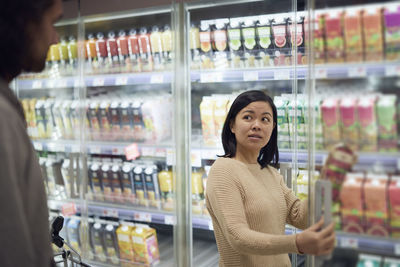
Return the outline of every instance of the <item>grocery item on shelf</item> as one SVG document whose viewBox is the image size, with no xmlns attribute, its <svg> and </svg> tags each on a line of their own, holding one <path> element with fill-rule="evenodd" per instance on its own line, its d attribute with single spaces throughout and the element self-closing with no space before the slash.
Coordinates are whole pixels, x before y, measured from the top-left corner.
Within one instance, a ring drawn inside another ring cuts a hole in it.
<svg viewBox="0 0 400 267">
<path fill-rule="evenodd" d="M 194 167 L 193 166 L 191 175 L 192 203 L 192 210 L 193 214 L 202 214 L 203 212 L 204 207 L 205 203 L 205 197 L 203 185 L 203 178 L 204 172 L 199 168 Z"/>
<path fill-rule="evenodd" d="M 160 258 L 157 238 L 155 229 L 148 227 L 150 226 L 136 224 L 135 229 L 134 227 L 131 231 L 132 248 L 133 248 L 135 262 L 144 264 L 149 265 L 154 264 L 159 261 Z"/>
<path fill-rule="evenodd" d="M 203 97 L 202 101 L 200 105 L 200 111 L 202 126 L 202 133 L 204 144 L 207 146 L 215 146 L 217 142 L 216 141 L 215 133 L 214 114 L 213 109 L 214 111 L 214 103 L 213 98 L 208 96 L 209 97 Z"/>
<path fill-rule="evenodd" d="M 144 175 L 145 187 L 147 195 L 148 205 L 155 208 L 160 209 L 161 205 L 160 189 L 157 172 L 157 166 L 155 165 L 149 165 L 151 166 L 146 166 L 144 169 Z"/>
<path fill-rule="evenodd" d="M 200 34 L 198 26 L 192 23 L 189 32 L 189 40 L 191 56 L 191 68 L 194 69 L 200 69 L 201 65 L 200 48 L 201 45 L 200 40 Z"/>
<path fill-rule="evenodd" d="M 361 96 L 358 101 L 357 108 L 357 112 L 359 123 L 360 134 L 359 145 L 361 151 L 377 151 L 378 145 L 378 129 L 376 111 L 376 96 Z"/>
<path fill-rule="evenodd" d="M 383 22 L 382 11 L 382 5 L 368 5 L 364 7 L 363 20 L 364 29 L 365 51 L 365 61 L 382 61 L 384 58 L 384 48 L 383 29 L 382 20 Z"/>
<path fill-rule="evenodd" d="M 113 185 L 112 178 L 111 167 L 110 163 L 106 162 L 102 162 L 104 163 L 101 166 L 101 171 L 103 186 L 104 195 L 106 203 L 107 202 L 111 202 L 114 200 L 113 197 Z"/>
<path fill-rule="evenodd" d="M 383 266 L 384 267 L 400 267 L 400 260 L 398 259 L 385 257 L 384 259 Z"/>
<path fill-rule="evenodd" d="M 171 166 L 164 165 L 164 169 L 159 172 L 157 176 L 158 176 L 159 186 L 160 184 L 160 190 L 162 209 L 168 211 L 172 211 L 174 207 L 173 208 L 174 194 L 174 177 L 172 173 Z"/>
<path fill-rule="evenodd" d="M 92 162 L 94 163 L 88 164 L 89 168 L 89 172 L 88 176 L 89 182 L 88 184 L 93 195 L 93 199 L 97 201 L 104 201 L 104 192 L 103 181 L 99 164 L 96 162 Z"/>
<path fill-rule="evenodd" d="M 133 226 L 121 224 L 116 230 L 118 242 L 118 246 L 120 253 L 120 258 L 123 263 L 125 261 L 130 262 L 134 262 L 135 258 L 134 257 L 133 245 L 131 237 L 132 230 L 135 228 Z"/>
<path fill-rule="evenodd" d="M 118 46 L 116 36 L 114 31 L 110 31 L 107 35 L 107 41 L 106 39 L 108 57 L 107 64 L 110 69 L 110 72 L 114 73 L 119 72 L 121 72 L 120 68 L 119 59 Z"/>
<path fill-rule="evenodd" d="M 348 173 L 343 183 L 340 191 L 341 215 L 341 227 L 343 231 L 347 232 L 360 234 L 365 232 L 364 219 L 365 214 L 364 213 L 363 189 L 364 183 L 364 173 Z"/>
<path fill-rule="evenodd" d="M 95 222 L 91 228 L 90 230 L 91 244 L 92 242 L 95 258 L 96 260 L 103 263 L 107 261 L 107 257 L 105 251 L 106 251 L 105 247 L 104 236 L 104 229 L 101 223 L 99 222 Z"/>
<path fill-rule="evenodd" d="M 288 19 L 286 14 L 276 14 L 272 22 L 272 30 L 275 50 L 274 53 L 274 66 L 289 66 L 291 61 L 291 42 L 288 35 Z"/>
<path fill-rule="evenodd" d="M 216 68 L 221 69 L 225 69 L 229 67 L 228 56 L 228 44 L 227 27 L 227 23 L 230 21 L 227 19 L 219 19 L 215 21 L 215 25 L 213 25 L 212 38 L 212 46 L 214 53 L 214 63 Z"/>
<path fill-rule="evenodd" d="M 340 109 L 341 132 L 342 141 L 349 146 L 352 150 L 357 151 L 359 147 L 358 148 L 359 137 L 360 139 L 359 130 L 359 123 L 357 115 L 357 99 L 352 97 L 341 98 L 339 109 Z"/>
<path fill-rule="evenodd" d="M 173 36 L 172 31 L 170 25 L 168 25 L 168 24 L 164 26 L 162 34 L 162 40 L 163 56 L 163 60 L 164 68 L 167 70 L 171 70 L 172 68 L 173 51 L 172 52 L 173 46 L 173 42 L 172 40 Z"/>
<path fill-rule="evenodd" d="M 342 18 L 343 14 L 343 8 L 339 8 L 337 9 L 330 9 L 325 15 L 325 28 L 327 59 L 327 63 L 341 63 L 345 61 L 345 43 L 343 31 L 343 22 Z"/>
<path fill-rule="evenodd" d="M 400 5 L 397 3 L 390 3 L 385 5 L 384 6 L 383 16 L 384 18 L 384 24 L 385 54 L 385 60 L 399 60 L 400 58 Z"/>
<path fill-rule="evenodd" d="M 380 96 L 376 107 L 377 111 L 379 140 L 378 141 L 380 151 L 397 151 L 397 112 L 396 108 L 397 96 L 395 95 L 383 95 Z"/>
<path fill-rule="evenodd" d="M 229 22 L 227 31 L 228 37 L 228 46 L 230 53 L 229 51 L 230 67 L 233 68 L 238 68 L 236 69 L 244 68 L 244 64 L 242 60 L 243 56 L 242 34 L 242 32 L 240 26 L 240 20 L 230 19 L 230 24 Z M 261 34 L 259 33 L 260 36 L 266 36 L 267 34 L 268 33 L 263 33 L 265 32 L 263 28 L 259 27 L 261 29 L 257 30 L 262 33 Z M 267 37 L 262 37 L 265 38 L 270 38 L 270 32 L 268 32 L 269 36 Z M 193 69 L 193 60 L 191 66 Z M 267 41 L 264 42 L 267 43 Z"/>
<path fill-rule="evenodd" d="M 129 40 L 128 44 L 129 44 L 128 48 L 129 48 L 130 61 L 127 61 L 127 71 L 131 71 L 138 72 L 142 71 L 140 52 L 139 45 L 139 41 L 138 34 L 136 29 L 131 29 L 129 32 L 129 36 L 128 40 Z"/>
<path fill-rule="evenodd" d="M 143 71 L 153 71 L 154 69 L 154 60 L 152 56 L 152 48 L 150 38 L 150 33 L 146 27 L 141 27 L 139 31 L 138 39 L 141 69 Z"/>
<path fill-rule="evenodd" d="M 389 206 L 391 234 L 393 238 L 399 238 L 400 236 L 400 176 L 392 176 L 391 179 L 388 190 L 389 200 Z"/>
<path fill-rule="evenodd" d="M 129 163 L 125 163 L 122 167 L 122 182 L 121 180 L 122 188 L 122 194 L 125 202 L 131 203 L 131 204 L 135 203 L 136 199 L 135 187 L 134 172 L 133 174 L 134 165 Z"/>
<path fill-rule="evenodd" d="M 307 199 L 308 195 L 308 186 L 309 182 L 308 171 L 306 170 L 299 170 L 299 172 L 297 176 L 297 197 L 302 200 Z"/>
<path fill-rule="evenodd" d="M 330 97 L 323 100 L 321 107 L 322 124 L 323 124 L 324 139 L 325 149 L 329 149 L 341 141 L 340 124 L 339 101 L 337 98 Z"/>
<path fill-rule="evenodd" d="M 359 256 L 359 260 L 357 264 L 357 267 L 368 267 L 366 266 L 373 267 L 377 267 L 381 266 L 382 258 L 382 257 L 374 255 L 364 254 L 360 254 Z"/>
<path fill-rule="evenodd" d="M 245 68 L 259 67 L 257 59 L 258 49 L 258 47 L 256 39 L 256 22 L 253 17 L 248 17 L 244 22 L 241 29 L 243 38 L 244 56 L 243 61 L 244 59 L 244 64 Z"/>
<path fill-rule="evenodd" d="M 200 27 L 199 35 L 200 45 L 200 54 L 201 64 L 200 68 L 203 69 L 207 69 L 214 68 L 213 56 L 212 43 L 212 36 L 210 26 L 208 21 L 202 21 Z"/>
<path fill-rule="evenodd" d="M 389 180 L 387 175 L 368 174 L 364 186 L 365 210 L 366 220 L 366 233 L 371 235 L 382 236 L 389 236 L 390 231 L 388 221 L 389 219 L 389 215 L 387 199 L 388 195 L 387 189 L 387 185 Z"/>
<path fill-rule="evenodd" d="M 278 146 L 279 148 L 288 149 L 291 147 L 290 140 L 289 122 L 288 117 L 288 112 L 289 114 L 288 107 L 288 99 L 283 96 L 275 96 L 274 99 L 274 103 L 277 109 L 277 116 L 278 138 Z"/>
<path fill-rule="evenodd" d="M 162 39 L 162 34 L 158 26 L 157 27 L 156 25 L 152 27 L 152 30 L 150 36 L 150 41 L 151 45 L 152 55 L 154 62 L 154 70 L 158 71 L 164 69 L 164 64 L 165 66 L 164 60 L 163 53 L 164 55 Z"/>
<path fill-rule="evenodd" d="M 140 166 L 135 166 L 133 170 L 134 176 L 134 186 L 136 198 L 137 203 L 142 206 L 148 206 L 148 197 L 145 183 L 146 185 L 144 174 L 144 170 L 143 166 L 138 165 Z"/>
<path fill-rule="evenodd" d="M 344 14 L 343 26 L 344 30 L 345 42 L 345 46 L 346 62 L 362 62 L 364 58 L 364 42 L 363 38 L 362 17 L 362 7 L 350 7 L 345 9 Z"/>
<path fill-rule="evenodd" d="M 290 37 L 290 44 L 293 49 L 291 52 L 292 53 L 291 58 L 291 64 L 294 64 L 294 60 L 292 60 L 296 57 L 295 52 L 297 55 L 296 64 L 297 64 L 301 65 L 306 64 L 307 60 L 305 52 L 305 45 L 304 41 L 305 35 L 304 26 L 305 16 L 305 12 L 297 12 L 297 17 L 295 18 L 289 18 L 288 33 Z M 296 49 L 295 51 L 293 50 Z"/>
<path fill-rule="evenodd" d="M 67 228 L 66 226 L 67 239 L 72 248 L 80 254 L 81 254 L 81 250 L 80 231 L 80 219 L 77 217 L 71 217 L 68 221 Z"/>
<path fill-rule="evenodd" d="M 105 224 L 104 233 L 104 240 L 105 252 L 109 262 L 112 264 L 119 264 L 120 262 L 119 258 L 120 258 L 119 254 L 118 243 L 118 239 L 116 233 L 116 227 L 115 223 L 107 223 L 109 224 Z"/>
<path fill-rule="evenodd" d="M 272 36 L 271 25 L 272 16 L 265 15 L 260 17 L 257 23 L 256 32 L 257 47 L 259 48 L 259 52 L 258 57 L 259 61 L 259 66 L 265 67 L 274 65 L 273 61 L 274 45 L 272 40 Z"/>
</svg>

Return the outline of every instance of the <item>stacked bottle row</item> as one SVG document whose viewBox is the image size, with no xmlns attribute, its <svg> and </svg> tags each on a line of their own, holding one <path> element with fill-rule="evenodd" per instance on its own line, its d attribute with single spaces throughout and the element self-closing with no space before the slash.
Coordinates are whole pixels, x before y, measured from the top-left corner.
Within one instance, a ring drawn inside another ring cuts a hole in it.
<svg viewBox="0 0 400 267">
<path fill-rule="evenodd" d="M 174 179 L 171 167 L 150 161 L 142 161 L 126 162 L 119 158 L 92 158 L 87 162 L 88 174 L 88 178 L 87 199 L 98 202 L 121 204 L 167 211 L 172 211 L 174 207 Z M 40 162 L 44 179 L 45 185 L 48 195 L 52 199 L 62 199 L 79 198 L 81 178 L 79 172 L 81 170 L 77 158 L 71 155 L 67 158 L 61 154 L 50 154 L 45 157 L 40 157 Z M 207 214 L 205 203 L 205 194 L 206 176 L 203 168 L 193 168 L 191 179 L 192 179 L 192 193 L 193 213 L 198 215 Z"/>
<path fill-rule="evenodd" d="M 102 141 L 159 141 L 169 138 L 171 134 L 172 100 L 170 95 L 164 95 L 137 97 L 133 99 L 128 97 L 123 97 L 113 98 L 107 95 L 87 100 L 83 119 L 88 130 L 88 140 Z M 24 110 L 28 125 L 28 132 L 31 138 L 36 139 L 78 139 L 80 132 L 80 100 L 74 100 L 40 99 L 33 98 L 21 100 Z"/>
<path fill-rule="evenodd" d="M 113 266 L 137 266 L 134 264 L 139 264 L 142 266 L 150 266 L 155 263 L 159 262 L 159 251 L 156 230 L 145 225 L 121 221 L 122 222 L 111 221 L 95 218 L 88 218 L 88 239 L 84 235 L 83 225 L 79 216 L 74 216 L 64 219 L 64 226 L 60 234 L 80 255 L 84 247 L 88 250 L 86 255 L 88 260 L 109 264 Z M 54 218 L 54 216 L 50 216 L 50 223 Z M 54 246 L 56 252 L 59 249 Z"/>
<path fill-rule="evenodd" d="M 395 175 L 367 173 L 348 173 L 339 191 L 338 187 L 333 189 L 333 198 L 334 202 L 333 209 L 338 228 L 346 232 L 361 234 L 367 234 L 377 236 L 390 236 L 396 238 L 400 237 L 400 177 Z"/>
</svg>

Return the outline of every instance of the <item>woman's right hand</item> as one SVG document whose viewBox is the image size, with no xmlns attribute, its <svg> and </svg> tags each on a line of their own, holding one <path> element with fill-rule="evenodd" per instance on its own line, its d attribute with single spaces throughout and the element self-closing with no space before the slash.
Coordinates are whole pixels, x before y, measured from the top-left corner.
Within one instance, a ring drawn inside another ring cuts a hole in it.
<svg viewBox="0 0 400 267">
<path fill-rule="evenodd" d="M 302 232 L 296 235 L 296 244 L 298 249 L 301 253 L 313 255 L 317 256 L 329 254 L 333 251 L 335 243 L 335 239 L 334 224 L 333 222 L 325 228 L 323 230 L 324 221 L 321 217 L 320 221 L 311 226 Z"/>
</svg>

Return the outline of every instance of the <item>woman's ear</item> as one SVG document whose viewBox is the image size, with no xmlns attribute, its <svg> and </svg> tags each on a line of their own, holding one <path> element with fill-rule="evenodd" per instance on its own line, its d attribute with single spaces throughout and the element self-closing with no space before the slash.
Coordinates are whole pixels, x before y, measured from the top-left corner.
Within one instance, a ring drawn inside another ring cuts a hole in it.
<svg viewBox="0 0 400 267">
<path fill-rule="evenodd" d="M 229 125 L 231 132 L 234 133 L 234 123 L 232 120 Z"/>
</svg>

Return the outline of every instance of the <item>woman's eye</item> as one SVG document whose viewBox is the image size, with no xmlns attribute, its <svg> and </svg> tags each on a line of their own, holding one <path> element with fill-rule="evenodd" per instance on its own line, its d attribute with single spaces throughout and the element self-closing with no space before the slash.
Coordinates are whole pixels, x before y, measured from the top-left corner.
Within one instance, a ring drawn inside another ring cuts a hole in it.
<svg viewBox="0 0 400 267">
<path fill-rule="evenodd" d="M 250 120 L 251 118 L 251 116 L 247 115 L 246 114 L 243 118 L 246 120 Z"/>
<path fill-rule="evenodd" d="M 270 122 L 270 119 L 266 117 L 265 118 L 264 116 L 263 121 L 268 122 Z"/>
</svg>

